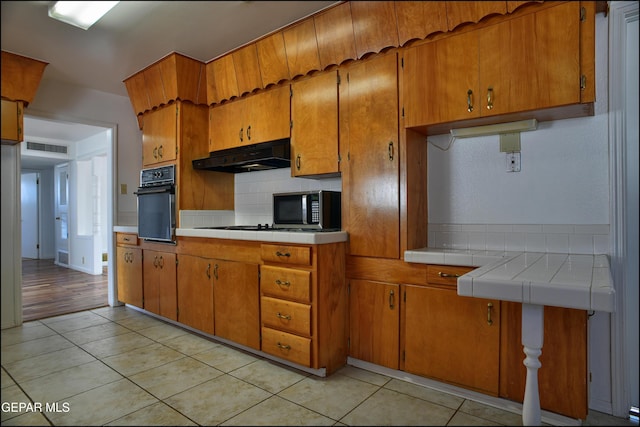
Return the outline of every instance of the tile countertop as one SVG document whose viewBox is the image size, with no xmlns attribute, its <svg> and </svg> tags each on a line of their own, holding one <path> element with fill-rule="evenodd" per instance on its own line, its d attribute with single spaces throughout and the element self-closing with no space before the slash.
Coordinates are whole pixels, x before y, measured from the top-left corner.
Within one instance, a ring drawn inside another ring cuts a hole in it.
<svg viewBox="0 0 640 427">
<path fill-rule="evenodd" d="M 405 262 L 473 266 L 478 268 L 458 278 L 457 287 L 458 295 L 482 298 L 494 298 L 507 301 L 589 310 L 614 312 L 615 295 L 608 256 L 603 255 L 529 252 L 510 252 L 475 250 L 460 250 L 425 248 L 405 252 Z"/>
<path fill-rule="evenodd" d="M 176 236 L 183 236 L 209 238 L 216 238 L 240 240 L 246 240 L 272 242 L 302 244 L 325 244 L 348 241 L 348 233 L 344 232 L 316 232 L 312 231 L 306 232 L 265 231 L 229 230 L 223 230 L 192 228 L 176 228 Z M 113 232 L 122 232 L 137 233 L 137 226 L 113 226 Z"/>
</svg>

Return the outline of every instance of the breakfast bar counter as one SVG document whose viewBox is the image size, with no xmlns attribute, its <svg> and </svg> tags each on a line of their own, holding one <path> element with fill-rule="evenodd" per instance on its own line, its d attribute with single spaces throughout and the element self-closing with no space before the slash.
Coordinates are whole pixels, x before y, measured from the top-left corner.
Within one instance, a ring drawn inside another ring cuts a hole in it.
<svg viewBox="0 0 640 427">
<path fill-rule="evenodd" d="M 491 298 L 522 303 L 522 343 L 526 357 L 523 363 L 527 369 L 525 390 L 522 413 L 523 425 L 540 425 L 541 419 L 537 372 L 541 365 L 538 359 L 541 353 L 543 343 L 544 305 L 596 311 L 614 312 L 615 294 L 609 262 L 607 255 L 525 252 L 500 252 L 464 250 L 442 250 L 426 248 L 405 252 L 405 261 L 409 262 L 476 266 L 480 267 L 457 278 L 457 295 L 481 298 Z"/>
</svg>

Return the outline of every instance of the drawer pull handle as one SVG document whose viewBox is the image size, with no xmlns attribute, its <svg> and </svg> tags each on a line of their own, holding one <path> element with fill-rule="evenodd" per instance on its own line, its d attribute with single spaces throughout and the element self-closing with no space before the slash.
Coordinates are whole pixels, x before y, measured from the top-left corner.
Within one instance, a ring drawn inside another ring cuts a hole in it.
<svg viewBox="0 0 640 427">
<path fill-rule="evenodd" d="M 283 315 L 279 312 L 277 312 L 276 316 L 281 319 L 290 320 L 291 320 L 291 315 Z"/>
<path fill-rule="evenodd" d="M 472 112 L 473 110 L 473 104 L 472 97 L 473 93 L 471 89 L 469 89 L 467 93 L 467 103 L 468 107 L 467 110 L 468 112 Z"/>
<path fill-rule="evenodd" d="M 211 278 L 211 265 L 209 262 L 207 266 L 206 274 L 209 279 Z"/>
<path fill-rule="evenodd" d="M 291 348 L 291 346 L 289 345 L 284 345 L 279 342 L 277 342 L 277 346 L 282 349 L 286 350 L 290 350 Z"/>
<path fill-rule="evenodd" d="M 390 309 L 393 309 L 394 307 L 394 292 L 392 289 L 389 294 L 389 305 Z"/>
<path fill-rule="evenodd" d="M 217 281 L 218 279 L 218 270 L 219 266 L 220 265 L 216 264 L 214 266 L 214 276 Z"/>
<path fill-rule="evenodd" d="M 487 306 L 487 321 L 488 325 L 492 325 L 493 323 L 492 317 L 491 317 L 493 305 L 492 303 L 488 303 Z"/>
<path fill-rule="evenodd" d="M 288 252 L 283 252 L 285 253 L 278 251 L 276 252 L 276 256 L 280 257 L 284 256 L 285 257 L 289 257 L 292 255 Z"/>
<path fill-rule="evenodd" d="M 289 287 L 291 283 L 288 281 L 282 281 L 279 279 L 278 279 L 274 282 L 278 285 L 282 287 L 283 286 Z"/>
<path fill-rule="evenodd" d="M 458 274 L 452 274 L 440 272 L 438 272 L 438 276 L 444 278 L 457 278 L 461 276 Z"/>
<path fill-rule="evenodd" d="M 491 87 L 488 88 L 487 97 L 487 109 L 490 110 L 493 108 L 493 88 Z"/>
</svg>

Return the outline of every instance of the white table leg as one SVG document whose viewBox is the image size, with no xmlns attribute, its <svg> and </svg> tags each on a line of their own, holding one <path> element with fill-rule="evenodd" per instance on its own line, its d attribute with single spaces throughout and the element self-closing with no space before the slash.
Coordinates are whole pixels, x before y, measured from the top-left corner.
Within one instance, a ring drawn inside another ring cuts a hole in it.
<svg viewBox="0 0 640 427">
<path fill-rule="evenodd" d="M 528 304 L 522 303 L 522 343 L 526 356 L 523 363 L 527 369 L 525 390 L 522 413 L 523 425 L 528 426 L 541 424 L 541 416 L 538 381 L 538 369 L 542 366 L 538 358 L 542 352 L 544 329 L 544 306 L 540 305 Z"/>
</svg>

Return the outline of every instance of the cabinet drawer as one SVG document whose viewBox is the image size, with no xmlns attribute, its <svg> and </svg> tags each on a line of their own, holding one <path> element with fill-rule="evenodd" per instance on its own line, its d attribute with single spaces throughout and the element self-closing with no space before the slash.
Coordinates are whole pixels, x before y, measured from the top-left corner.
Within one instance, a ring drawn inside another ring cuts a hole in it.
<svg viewBox="0 0 640 427">
<path fill-rule="evenodd" d="M 427 265 L 427 282 L 430 284 L 439 284 L 457 286 L 457 278 L 462 275 L 474 269 L 470 267 L 464 267 L 441 265 Z"/>
<path fill-rule="evenodd" d="M 309 367 L 311 366 L 311 339 L 275 330 L 267 327 L 262 327 L 262 351 L 275 356 Z"/>
<path fill-rule="evenodd" d="M 261 302 L 261 320 L 264 325 L 307 336 L 311 336 L 311 308 L 309 305 L 267 297 L 262 297 Z"/>
<path fill-rule="evenodd" d="M 299 265 L 311 265 L 311 248 L 304 246 L 274 245 L 272 244 L 261 244 L 261 256 L 263 261 L 278 263 L 294 264 Z"/>
<path fill-rule="evenodd" d="M 136 234 L 126 233 L 116 233 L 116 238 L 117 244 L 126 245 L 133 245 L 137 246 L 138 244 L 138 238 Z"/>
<path fill-rule="evenodd" d="M 297 270 L 263 265 L 261 268 L 260 288 L 262 293 L 280 298 L 290 299 L 305 302 L 311 302 L 310 294 L 311 278 L 311 272 L 302 270 Z"/>
</svg>

